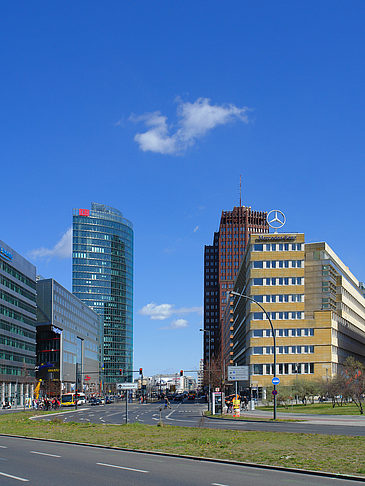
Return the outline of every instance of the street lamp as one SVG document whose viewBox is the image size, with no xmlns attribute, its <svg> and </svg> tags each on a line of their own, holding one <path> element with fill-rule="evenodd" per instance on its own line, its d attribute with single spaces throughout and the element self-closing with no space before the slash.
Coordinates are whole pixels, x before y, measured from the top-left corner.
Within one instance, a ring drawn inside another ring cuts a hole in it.
<svg viewBox="0 0 365 486">
<path fill-rule="evenodd" d="M 269 321 L 272 331 L 274 346 L 274 372 L 273 374 L 275 379 L 276 377 L 276 340 L 275 331 L 271 320 L 268 314 L 262 305 L 254 299 L 253 298 L 243 294 L 233 291 L 231 291 L 230 294 L 245 298 L 255 303 L 262 309 L 266 316 Z M 274 399 L 273 418 L 275 421 L 277 417 L 276 402 L 276 385 L 277 384 L 273 383 L 274 389 L 274 394 L 273 392 Z"/>
<path fill-rule="evenodd" d="M 208 361 L 209 359 L 208 366 L 208 374 L 209 372 L 208 379 L 208 388 L 209 392 L 208 401 L 208 410 L 210 410 L 211 389 L 211 331 L 206 329 L 200 329 L 201 332 L 209 334 L 208 335 L 209 340 L 208 353 Z"/>
</svg>

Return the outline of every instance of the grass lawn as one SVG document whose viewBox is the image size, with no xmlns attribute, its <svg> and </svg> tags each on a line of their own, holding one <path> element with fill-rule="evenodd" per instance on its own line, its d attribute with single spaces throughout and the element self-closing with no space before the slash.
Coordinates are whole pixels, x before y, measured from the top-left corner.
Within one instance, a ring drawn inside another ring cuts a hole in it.
<svg viewBox="0 0 365 486">
<path fill-rule="evenodd" d="M 64 423 L 58 416 L 49 422 L 28 419 L 28 417 L 43 413 L 35 411 L 0 415 L 0 433 L 89 443 L 134 449 L 169 452 L 184 455 L 189 455 L 236 460 L 245 462 L 276 465 L 359 475 L 365 476 L 365 437 L 332 436 L 328 435 L 269 432 L 217 430 L 211 429 L 169 426 L 158 427 L 139 424 L 115 425 Z"/>
<path fill-rule="evenodd" d="M 241 411 L 241 416 L 239 417 L 234 417 L 233 415 L 229 414 L 217 414 L 213 415 L 211 412 L 207 411 L 203 413 L 205 416 L 210 417 L 218 418 L 222 419 L 233 420 L 253 421 L 258 422 L 256 421 L 263 422 L 274 422 L 274 419 L 269 417 L 256 417 L 258 416 L 253 417 L 245 415 L 245 411 Z M 276 418 L 275 422 L 303 422 L 306 420 L 296 419 L 280 419 Z"/>
<path fill-rule="evenodd" d="M 277 411 L 280 412 L 290 413 L 313 414 L 319 414 L 342 415 L 360 415 L 359 409 L 353 404 L 345 404 L 342 406 L 338 406 L 332 407 L 332 403 L 328 402 L 329 403 L 317 403 L 304 405 L 300 404 L 296 405 L 291 405 L 286 408 L 282 406 L 277 405 Z M 273 407 L 272 405 L 270 406 L 257 407 L 258 410 L 272 411 Z"/>
</svg>

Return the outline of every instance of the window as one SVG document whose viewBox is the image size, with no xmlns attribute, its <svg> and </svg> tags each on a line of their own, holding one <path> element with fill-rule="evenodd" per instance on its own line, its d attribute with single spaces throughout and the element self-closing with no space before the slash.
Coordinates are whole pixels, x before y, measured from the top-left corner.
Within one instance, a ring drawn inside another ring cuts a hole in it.
<svg viewBox="0 0 365 486">
<path fill-rule="evenodd" d="M 263 330 L 256 329 L 254 330 L 253 331 L 253 337 L 263 337 Z"/>
<path fill-rule="evenodd" d="M 263 268 L 263 261 L 254 261 L 254 268 Z"/>
<path fill-rule="evenodd" d="M 257 295 L 253 296 L 253 299 L 257 302 L 263 302 L 263 295 Z"/>
<path fill-rule="evenodd" d="M 253 319 L 256 320 L 262 320 L 263 318 L 263 313 L 261 312 L 254 312 L 253 315 Z"/>
<path fill-rule="evenodd" d="M 254 278 L 253 281 L 253 285 L 263 285 L 263 279 L 261 278 Z"/>
<path fill-rule="evenodd" d="M 253 374 L 258 375 L 262 375 L 263 373 L 263 365 L 261 364 L 254 364 L 253 373 Z"/>
<path fill-rule="evenodd" d="M 254 251 L 263 251 L 263 244 L 254 244 L 253 252 Z"/>
<path fill-rule="evenodd" d="M 263 354 L 263 348 L 261 347 L 253 347 L 253 354 L 261 354 L 259 355 Z"/>
</svg>

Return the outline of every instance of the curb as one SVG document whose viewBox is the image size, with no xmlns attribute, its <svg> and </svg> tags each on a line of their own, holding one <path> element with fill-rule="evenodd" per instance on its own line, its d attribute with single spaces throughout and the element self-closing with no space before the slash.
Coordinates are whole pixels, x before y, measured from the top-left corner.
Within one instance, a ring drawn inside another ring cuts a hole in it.
<svg viewBox="0 0 365 486">
<path fill-rule="evenodd" d="M 258 420 L 252 419 L 237 419 L 229 418 L 217 417 L 202 415 L 202 417 L 211 420 L 225 421 L 237 423 L 268 423 L 273 424 L 278 423 L 292 423 L 305 422 L 304 420 L 302 421 L 292 421 L 294 422 L 282 420 L 279 422 L 275 422 L 271 420 L 263 419 L 265 420 L 256 419 Z"/>
<path fill-rule="evenodd" d="M 37 440 L 45 442 L 49 442 L 96 448 L 143 454 L 177 458 L 217 463 L 260 469 L 288 472 L 324 477 L 354 481 L 365 482 L 365 477 L 342 474 L 294 468 L 280 466 L 276 466 L 238 461 L 188 455 L 182 455 L 157 451 L 153 451 L 121 448 L 110 446 L 100 445 L 88 443 L 81 443 L 62 440 L 20 436 L 0 433 L 0 437 L 7 437 L 31 440 Z"/>
<path fill-rule="evenodd" d="M 61 415 L 69 413 L 73 413 L 81 411 L 90 410 L 87 408 L 79 408 L 81 409 L 73 410 L 67 410 L 59 412 L 54 412 L 47 414 L 40 415 L 36 415 L 28 418 L 31 420 L 34 420 L 51 416 Z"/>
</svg>

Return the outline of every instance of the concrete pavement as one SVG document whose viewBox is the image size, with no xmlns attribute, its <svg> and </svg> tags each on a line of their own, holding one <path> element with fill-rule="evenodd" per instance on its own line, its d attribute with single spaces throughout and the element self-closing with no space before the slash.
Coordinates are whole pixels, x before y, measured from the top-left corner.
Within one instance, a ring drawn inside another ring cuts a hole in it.
<svg viewBox="0 0 365 486">
<path fill-rule="evenodd" d="M 268 486 L 295 486 L 354 486 L 359 481 L 324 477 L 302 473 L 298 473 L 219 462 L 212 462 L 202 459 L 196 460 L 177 457 L 167 457 L 163 455 L 139 453 L 94 447 L 0 436 L 0 481 L 2 486 L 8 486 L 20 483 L 27 483 L 39 486 L 62 486 L 69 485 L 88 486 L 93 485 L 104 486 L 147 486 L 196 486 Z"/>
</svg>

